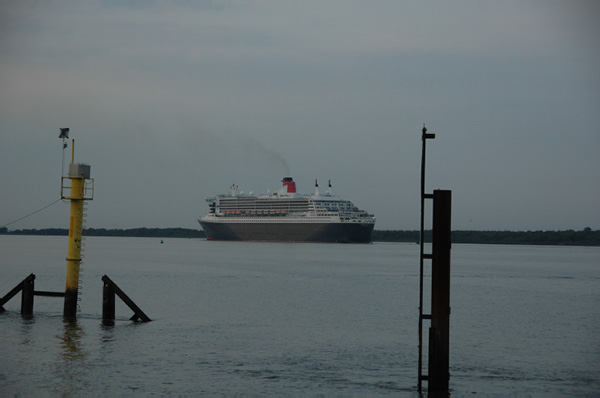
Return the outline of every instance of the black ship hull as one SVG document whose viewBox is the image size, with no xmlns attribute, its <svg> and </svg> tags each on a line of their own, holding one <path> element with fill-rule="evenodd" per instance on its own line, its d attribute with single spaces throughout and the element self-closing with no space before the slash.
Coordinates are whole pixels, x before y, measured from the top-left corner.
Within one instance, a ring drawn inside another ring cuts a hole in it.
<svg viewBox="0 0 600 398">
<path fill-rule="evenodd" d="M 371 243 L 374 223 L 233 223 L 211 222 L 199 220 L 208 240 L 245 241 L 299 242 L 355 243 Z"/>
</svg>

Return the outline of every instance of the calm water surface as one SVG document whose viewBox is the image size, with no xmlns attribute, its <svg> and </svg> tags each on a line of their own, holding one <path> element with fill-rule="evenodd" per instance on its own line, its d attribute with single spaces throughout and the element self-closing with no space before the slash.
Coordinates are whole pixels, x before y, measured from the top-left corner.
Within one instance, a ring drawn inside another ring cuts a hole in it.
<svg viewBox="0 0 600 398">
<path fill-rule="evenodd" d="M 79 317 L 75 324 L 62 321 L 62 298 L 35 297 L 34 318 L 24 320 L 20 315 L 20 294 L 11 300 L 0 315 L 0 396 L 40 394 L 69 395 L 90 392 L 97 394 L 322 394 L 417 395 L 418 245 L 382 243 L 361 245 L 212 242 L 195 239 L 161 239 L 88 237 L 86 243 Z M 524 394 L 599 394 L 600 386 L 600 248 L 517 246 L 453 245 L 452 255 L 450 384 L 454 395 L 477 393 Z M 31 273 L 36 273 L 36 290 L 64 291 L 67 237 L 0 236 L 0 297 Z M 102 276 L 107 274 L 154 320 L 146 324 L 129 322 L 132 312 L 117 299 L 117 320 L 114 326 L 102 326 Z"/>
</svg>

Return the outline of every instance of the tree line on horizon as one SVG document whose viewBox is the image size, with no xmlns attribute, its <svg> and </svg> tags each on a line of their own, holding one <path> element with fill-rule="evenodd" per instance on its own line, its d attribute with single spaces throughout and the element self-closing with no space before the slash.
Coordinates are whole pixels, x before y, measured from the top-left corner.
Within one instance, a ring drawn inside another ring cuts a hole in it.
<svg viewBox="0 0 600 398">
<path fill-rule="evenodd" d="M 600 246 L 600 230 L 592 230 L 589 226 L 580 231 L 569 230 L 559 231 L 451 231 L 451 243 L 499 244 L 524 245 L 558 245 L 581 246 Z M 177 228 L 142 228 L 122 229 L 88 228 L 84 229 L 84 235 L 89 236 L 153 237 L 158 238 L 205 238 L 204 232 L 199 229 Z M 420 235 L 419 230 L 375 230 L 372 237 L 374 242 L 399 242 L 418 243 Z M 68 236 L 68 229 L 62 228 L 31 229 L 9 230 L 3 226 L 0 230 L 0 235 L 35 235 Z M 424 236 L 425 242 L 431 242 L 431 230 L 426 230 Z"/>
</svg>

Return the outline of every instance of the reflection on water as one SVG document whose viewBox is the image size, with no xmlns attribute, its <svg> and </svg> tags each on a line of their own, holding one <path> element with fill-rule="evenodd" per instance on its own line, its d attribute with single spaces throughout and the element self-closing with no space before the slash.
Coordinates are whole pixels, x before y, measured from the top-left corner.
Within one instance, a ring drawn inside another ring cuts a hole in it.
<svg viewBox="0 0 600 398">
<path fill-rule="evenodd" d="M 115 333 L 114 320 L 113 325 L 109 325 L 104 322 L 100 323 L 100 346 L 99 357 L 101 361 L 107 361 L 109 364 L 111 361 L 111 357 L 114 351 Z"/>
<path fill-rule="evenodd" d="M 21 332 L 19 335 L 21 338 L 20 345 L 24 347 L 31 347 L 32 342 L 31 329 L 34 323 L 34 319 L 31 315 L 26 317 L 22 316 L 22 323 L 20 328 Z"/>
<path fill-rule="evenodd" d="M 56 337 L 59 339 L 60 346 L 62 349 L 61 354 L 62 358 L 66 361 L 83 360 L 87 357 L 87 353 L 83 350 L 81 341 L 85 333 L 79 324 L 74 320 L 63 320 L 63 334 Z"/>
<path fill-rule="evenodd" d="M 101 339 L 102 347 L 108 346 L 108 345 L 114 341 L 114 321 L 111 321 L 111 324 L 107 324 L 103 319 L 103 323 L 101 324 L 101 328 L 102 332 Z"/>
<path fill-rule="evenodd" d="M 84 347 L 83 340 L 86 334 L 80 324 L 75 320 L 63 320 L 63 325 L 62 332 L 56 336 L 60 347 L 58 360 L 54 363 L 54 373 L 56 377 L 53 383 L 54 385 L 52 389 L 53 392 L 61 395 L 79 392 L 89 387 L 89 383 L 85 381 L 85 376 L 88 372 L 89 367 L 86 362 L 86 360 L 89 354 Z"/>
</svg>

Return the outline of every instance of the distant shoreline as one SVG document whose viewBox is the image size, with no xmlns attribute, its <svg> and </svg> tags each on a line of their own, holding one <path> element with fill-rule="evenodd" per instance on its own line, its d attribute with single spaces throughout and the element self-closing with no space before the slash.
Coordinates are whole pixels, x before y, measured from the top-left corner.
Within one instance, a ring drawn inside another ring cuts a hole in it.
<svg viewBox="0 0 600 398">
<path fill-rule="evenodd" d="M 591 230 L 591 228 L 585 228 L 580 231 L 569 230 L 561 231 L 452 231 L 451 236 L 452 243 L 495 244 L 526 245 L 552 245 L 575 246 L 600 246 L 600 230 Z M 150 237 L 163 238 L 205 238 L 204 232 L 200 229 L 174 228 L 144 228 L 122 229 L 88 228 L 84 231 L 86 236 Z M 419 231 L 415 230 L 404 231 L 400 230 L 374 230 L 373 235 L 373 242 L 401 242 L 418 243 L 419 237 Z M 64 236 L 68 235 L 68 229 L 60 228 L 8 230 L 7 228 L 0 228 L 0 235 L 35 235 Z M 425 231 L 425 241 L 430 242 L 431 231 Z"/>
</svg>

